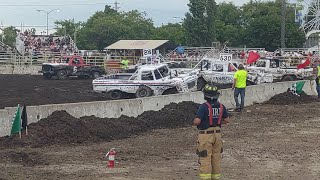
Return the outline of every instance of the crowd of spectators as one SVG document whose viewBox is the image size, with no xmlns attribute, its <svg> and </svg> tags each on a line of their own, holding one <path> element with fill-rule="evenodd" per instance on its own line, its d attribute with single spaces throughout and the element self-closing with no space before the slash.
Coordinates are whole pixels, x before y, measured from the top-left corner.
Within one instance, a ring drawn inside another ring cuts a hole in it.
<svg viewBox="0 0 320 180">
<path fill-rule="evenodd" d="M 44 35 L 34 35 L 29 31 L 25 31 L 24 33 L 20 33 L 17 38 L 17 46 L 21 46 L 16 48 L 24 55 L 28 55 L 37 56 L 50 52 L 54 53 L 69 54 L 74 53 L 75 50 L 73 45 L 71 44 L 71 40 L 69 36 L 65 36 L 59 37 L 51 35 L 48 36 Z"/>
</svg>

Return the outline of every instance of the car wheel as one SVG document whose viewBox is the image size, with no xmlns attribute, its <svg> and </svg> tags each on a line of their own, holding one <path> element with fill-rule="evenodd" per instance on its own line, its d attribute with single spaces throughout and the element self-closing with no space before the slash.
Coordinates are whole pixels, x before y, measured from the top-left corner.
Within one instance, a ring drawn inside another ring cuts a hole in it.
<svg viewBox="0 0 320 180">
<path fill-rule="evenodd" d="M 112 91 L 108 93 L 109 98 L 113 100 L 117 100 L 122 98 L 122 94 L 124 94 L 120 91 L 117 90 L 113 91 Z"/>
<path fill-rule="evenodd" d="M 171 88 L 166 90 L 165 90 L 162 95 L 176 94 L 178 93 L 178 92 L 177 88 Z"/>
<path fill-rule="evenodd" d="M 141 86 L 141 88 L 140 86 L 136 92 L 136 97 L 139 98 L 152 96 L 153 92 L 152 92 L 151 88 L 150 88 L 146 86 Z"/>
<path fill-rule="evenodd" d="M 59 72 L 58 70 L 57 76 L 59 80 L 63 80 L 67 78 L 67 72 L 64 70 L 60 70 Z"/>
</svg>

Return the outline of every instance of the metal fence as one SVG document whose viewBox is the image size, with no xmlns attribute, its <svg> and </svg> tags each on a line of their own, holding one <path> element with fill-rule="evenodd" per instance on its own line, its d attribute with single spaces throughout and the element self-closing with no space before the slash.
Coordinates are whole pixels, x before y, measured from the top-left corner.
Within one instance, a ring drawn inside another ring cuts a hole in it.
<svg viewBox="0 0 320 180">
<path fill-rule="evenodd" d="M 15 51 L 7 51 L 3 50 L 5 51 L 0 51 L 0 64 L 5 65 L 24 65 L 28 66 L 31 65 L 40 66 L 44 63 L 57 63 L 62 62 L 65 56 L 79 55 L 75 53 L 69 54 L 49 51 L 45 52 L 33 52 L 32 55 L 21 55 L 19 52 Z M 87 56 L 82 56 L 85 63 L 91 65 L 104 67 L 106 69 L 112 68 L 112 66 L 107 66 L 111 63 L 108 62 L 116 63 L 114 62 L 119 62 L 124 59 L 128 59 L 130 62 L 130 64 L 136 64 L 140 58 L 141 57 L 135 56 L 111 56 L 106 54 L 100 53 L 98 54 Z"/>
</svg>

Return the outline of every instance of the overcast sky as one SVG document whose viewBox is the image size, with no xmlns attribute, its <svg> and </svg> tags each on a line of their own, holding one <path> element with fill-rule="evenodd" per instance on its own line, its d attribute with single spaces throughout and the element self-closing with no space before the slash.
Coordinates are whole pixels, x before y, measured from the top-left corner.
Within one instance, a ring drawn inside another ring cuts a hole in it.
<svg viewBox="0 0 320 180">
<path fill-rule="evenodd" d="M 107 4 L 113 7 L 115 0 L 0 0 L 0 20 L 4 26 L 12 25 L 20 27 L 21 23 L 25 25 L 25 29 L 31 29 L 27 26 L 45 26 L 36 28 L 38 32 L 46 30 L 46 14 L 43 12 L 36 12 L 37 9 L 48 11 L 58 8 L 60 12 L 53 12 L 49 14 L 49 29 L 53 29 L 53 21 L 57 20 L 70 19 L 74 18 L 77 21 L 86 21 L 94 12 L 103 10 L 105 5 Z M 184 15 L 188 10 L 187 4 L 190 0 L 116 0 L 120 3 L 119 6 L 121 11 L 126 11 L 134 9 L 138 9 L 140 11 L 146 11 L 149 17 L 153 19 L 156 26 L 170 22 L 179 22 L 179 19 L 173 19 L 173 17 L 184 17 Z M 237 5 L 242 5 L 250 0 L 236 0 L 232 1 Z M 221 2 L 224 0 L 219 0 L 216 2 Z"/>
</svg>

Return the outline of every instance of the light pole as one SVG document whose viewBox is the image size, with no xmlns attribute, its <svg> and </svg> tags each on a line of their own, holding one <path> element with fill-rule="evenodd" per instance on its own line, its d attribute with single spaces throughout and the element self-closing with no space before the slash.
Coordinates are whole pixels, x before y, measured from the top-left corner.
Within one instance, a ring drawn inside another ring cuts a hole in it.
<svg viewBox="0 0 320 180">
<path fill-rule="evenodd" d="M 47 21 L 47 36 L 48 34 L 48 25 L 49 27 L 48 22 L 49 18 L 49 14 L 55 11 L 57 12 L 61 11 L 58 9 L 54 9 L 49 11 L 41 10 L 37 10 L 38 12 L 42 12 L 46 13 L 47 17 L 46 15 Z"/>
</svg>

